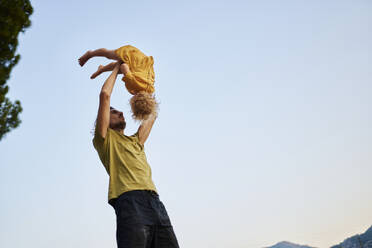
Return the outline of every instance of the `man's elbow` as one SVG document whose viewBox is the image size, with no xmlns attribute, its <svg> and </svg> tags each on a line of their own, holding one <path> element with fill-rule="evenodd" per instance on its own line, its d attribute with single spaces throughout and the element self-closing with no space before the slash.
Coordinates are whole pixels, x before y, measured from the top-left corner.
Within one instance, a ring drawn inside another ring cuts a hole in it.
<svg viewBox="0 0 372 248">
<path fill-rule="evenodd" d="M 111 94 L 106 91 L 102 90 L 100 93 L 100 100 L 109 100 L 111 96 Z"/>
</svg>

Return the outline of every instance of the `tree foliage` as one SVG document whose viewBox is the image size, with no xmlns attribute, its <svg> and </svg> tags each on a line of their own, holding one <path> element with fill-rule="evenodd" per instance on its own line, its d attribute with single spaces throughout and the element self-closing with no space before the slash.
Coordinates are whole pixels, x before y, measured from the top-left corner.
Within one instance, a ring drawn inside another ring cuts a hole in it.
<svg viewBox="0 0 372 248">
<path fill-rule="evenodd" d="M 15 54 L 18 44 L 18 33 L 26 31 L 24 30 L 32 24 L 28 17 L 33 13 L 33 9 L 29 0 L 0 0 L 0 140 L 12 129 L 16 128 L 22 122 L 19 118 L 19 113 L 23 111 L 19 100 L 16 100 L 13 104 L 6 96 L 10 88 L 6 85 L 6 81 L 9 79 L 12 68 L 20 61 L 20 54 Z"/>
</svg>

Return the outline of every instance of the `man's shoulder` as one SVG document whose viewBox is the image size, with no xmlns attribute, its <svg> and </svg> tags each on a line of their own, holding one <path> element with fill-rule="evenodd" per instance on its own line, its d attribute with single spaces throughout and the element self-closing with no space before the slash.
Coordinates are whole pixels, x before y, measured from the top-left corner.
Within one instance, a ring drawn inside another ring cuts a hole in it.
<svg viewBox="0 0 372 248">
<path fill-rule="evenodd" d="M 114 130 L 110 128 L 107 128 L 106 136 L 104 137 L 101 135 L 97 129 L 94 132 L 94 136 L 92 140 L 93 144 L 96 149 L 100 146 L 102 146 L 108 142 L 108 141 L 112 139 L 113 133 Z"/>
</svg>

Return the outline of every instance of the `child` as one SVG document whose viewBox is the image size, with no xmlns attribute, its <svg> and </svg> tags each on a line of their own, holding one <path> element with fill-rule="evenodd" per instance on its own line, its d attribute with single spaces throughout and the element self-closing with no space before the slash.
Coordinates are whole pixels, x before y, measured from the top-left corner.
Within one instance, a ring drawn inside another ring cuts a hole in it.
<svg viewBox="0 0 372 248">
<path fill-rule="evenodd" d="M 92 74 L 91 79 L 93 79 L 103 72 L 112 71 L 116 63 L 118 62 L 122 62 L 120 69 L 120 73 L 124 74 L 122 79 L 125 83 L 126 88 L 130 94 L 135 95 L 131 98 L 130 102 L 133 114 L 133 118 L 137 120 L 146 120 L 151 114 L 156 112 L 157 103 L 153 95 L 155 89 L 154 88 L 155 76 L 153 67 L 154 61 L 152 56 L 147 56 L 138 49 L 130 45 L 126 45 L 114 50 L 110 50 L 103 48 L 91 51 L 87 51 L 84 55 L 79 58 L 79 63 L 82 67 L 90 58 L 100 56 L 117 61 L 117 62 L 113 62 L 105 66 L 100 65 L 95 73 Z"/>
</svg>

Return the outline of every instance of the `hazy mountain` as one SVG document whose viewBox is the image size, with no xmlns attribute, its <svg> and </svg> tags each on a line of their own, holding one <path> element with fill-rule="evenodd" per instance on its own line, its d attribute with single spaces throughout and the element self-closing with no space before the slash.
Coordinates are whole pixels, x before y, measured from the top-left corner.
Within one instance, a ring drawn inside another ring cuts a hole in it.
<svg viewBox="0 0 372 248">
<path fill-rule="evenodd" d="M 313 248 L 315 247 L 311 247 L 306 245 L 300 245 L 292 243 L 285 241 L 281 242 L 280 242 L 274 245 L 269 247 L 264 247 L 267 248 Z"/>
<path fill-rule="evenodd" d="M 341 243 L 330 248 L 372 248 L 372 225 L 366 232 L 362 234 L 358 234 L 353 236 L 346 239 Z"/>
<path fill-rule="evenodd" d="M 364 233 L 355 235 L 346 239 L 341 243 L 337 245 L 335 245 L 329 248 L 372 248 L 372 226 Z M 266 247 L 264 248 L 316 248 L 305 245 L 300 245 L 292 243 L 285 241 L 276 244 L 272 246 Z"/>
</svg>

